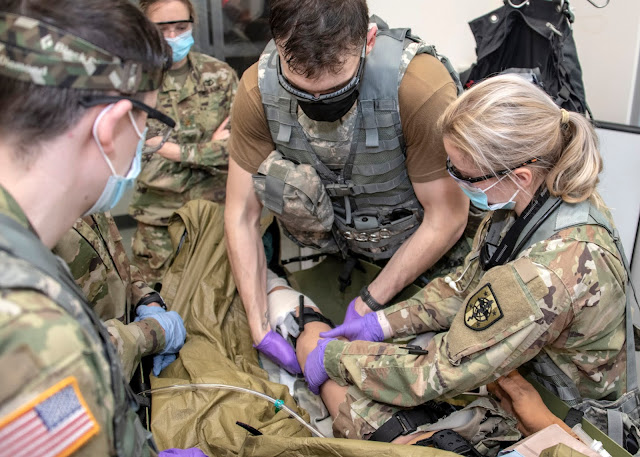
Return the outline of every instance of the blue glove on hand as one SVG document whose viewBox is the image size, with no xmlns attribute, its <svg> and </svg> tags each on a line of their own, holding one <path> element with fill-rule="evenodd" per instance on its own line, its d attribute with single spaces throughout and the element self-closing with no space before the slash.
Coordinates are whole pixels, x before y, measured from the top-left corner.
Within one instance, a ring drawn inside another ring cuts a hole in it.
<svg viewBox="0 0 640 457">
<path fill-rule="evenodd" d="M 360 318 L 341 325 L 331 330 L 324 332 L 322 332 L 318 335 L 323 338 L 330 338 L 345 337 L 350 341 L 361 340 L 375 342 L 382 342 L 384 339 L 384 335 L 375 312 L 371 312 Z"/>
<path fill-rule="evenodd" d="M 272 330 L 270 330 L 258 345 L 254 345 L 255 348 L 262 353 L 279 366 L 283 368 L 292 374 L 300 374 L 302 371 L 299 364 L 293 347 L 278 333 Z"/>
<path fill-rule="evenodd" d="M 364 316 L 358 313 L 355 308 L 355 304 L 358 297 L 356 297 L 350 302 L 345 315 L 342 325 L 344 325 L 356 320 L 360 319 Z"/>
<path fill-rule="evenodd" d="M 165 333 L 165 348 L 154 357 L 153 372 L 155 376 L 159 376 L 160 372 L 176 359 L 176 355 L 182 347 L 186 338 L 186 330 L 182 319 L 178 313 L 174 311 L 167 312 L 162 307 L 142 305 L 136 309 L 137 316 L 135 322 L 150 318 L 155 319 L 163 329 Z"/>
<path fill-rule="evenodd" d="M 335 339 L 332 338 L 319 340 L 315 349 L 308 355 L 305 366 L 305 378 L 308 384 L 309 389 L 315 394 L 318 395 L 320 386 L 330 379 L 324 367 L 324 357 L 327 344 Z"/>
</svg>

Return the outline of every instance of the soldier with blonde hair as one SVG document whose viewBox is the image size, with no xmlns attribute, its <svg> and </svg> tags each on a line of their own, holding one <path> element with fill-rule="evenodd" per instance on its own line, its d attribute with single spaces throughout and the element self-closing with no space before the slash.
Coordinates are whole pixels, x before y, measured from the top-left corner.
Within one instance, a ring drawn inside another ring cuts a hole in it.
<svg viewBox="0 0 640 457">
<path fill-rule="evenodd" d="M 625 308 L 627 273 L 610 214 L 595 190 L 602 165 L 595 130 L 581 114 L 560 110 L 542 90 L 518 76 L 498 76 L 476 85 L 448 108 L 441 119 L 449 173 L 477 207 L 491 211 L 482 224 L 464 265 L 455 274 L 434 280 L 411 299 L 332 330 L 321 323 L 310 323 L 298 340 L 298 357 L 312 390 L 320 392 L 335 420 L 334 429 L 337 436 L 403 443 L 418 441 L 425 427 L 425 402 L 445 396 L 449 397 L 485 385 L 525 364 L 535 378 L 569 402 L 584 399 L 619 399 L 627 390 L 627 353 L 625 349 Z M 419 335 L 436 332 L 430 341 L 419 348 L 383 343 L 386 339 Z M 556 385 L 560 378 L 566 379 L 566 389 Z"/>
</svg>

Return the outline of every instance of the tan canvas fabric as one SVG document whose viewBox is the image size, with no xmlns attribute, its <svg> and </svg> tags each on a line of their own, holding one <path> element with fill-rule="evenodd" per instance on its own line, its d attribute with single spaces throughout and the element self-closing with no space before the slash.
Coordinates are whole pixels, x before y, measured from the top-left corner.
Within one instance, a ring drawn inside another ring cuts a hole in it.
<svg viewBox="0 0 640 457">
<path fill-rule="evenodd" d="M 268 381 L 266 372 L 258 366 L 257 352 L 252 347 L 248 323 L 232 277 L 223 236 L 223 208 L 215 203 L 197 200 L 188 204 L 176 213 L 169 227 L 174 248 L 178 246 L 186 229 L 186 235 L 172 265 L 165 276 L 162 293 L 170 309 L 179 312 L 184 319 L 188 337 L 177 361 L 164 370 L 160 378 L 151 377 L 153 388 L 186 383 L 224 383 L 253 389 L 280 399 L 308 420 L 308 414 L 296 405 L 285 386 Z M 354 457 L 364 455 L 447 457 L 454 454 L 429 448 L 341 439 L 311 438 L 311 433 L 284 411 L 276 413 L 273 405 L 264 400 L 243 393 L 203 390 L 184 393 L 154 394 L 152 400 L 152 430 L 159 449 L 198 447 L 209 456 L 328 456 Z M 265 435 L 254 437 L 236 425 L 235 421 L 241 421 L 261 431 Z M 269 221 L 263 221 L 263 228 L 267 227 Z"/>
</svg>

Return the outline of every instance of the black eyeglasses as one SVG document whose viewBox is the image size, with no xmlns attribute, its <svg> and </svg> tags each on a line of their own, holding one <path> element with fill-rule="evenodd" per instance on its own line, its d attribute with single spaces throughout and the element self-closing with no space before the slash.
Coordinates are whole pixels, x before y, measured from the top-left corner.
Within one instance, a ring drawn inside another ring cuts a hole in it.
<svg viewBox="0 0 640 457">
<path fill-rule="evenodd" d="M 294 87 L 286 78 L 282 72 L 280 56 L 277 57 L 277 72 L 279 83 L 286 91 L 295 97 L 298 101 L 309 102 L 336 102 L 349 96 L 359 85 L 362 75 L 366 53 L 366 41 L 363 47 L 357 72 L 353 78 L 343 87 L 333 92 L 327 94 L 323 94 L 318 97 Z"/>
<path fill-rule="evenodd" d="M 193 28 L 194 18 L 190 18 L 187 20 L 180 20 L 172 21 L 156 22 L 155 25 L 159 28 L 161 32 L 165 35 L 173 31 L 178 35 L 188 31 Z"/>
<path fill-rule="evenodd" d="M 502 170 L 489 174 L 478 177 L 467 177 L 461 174 L 459 170 L 452 164 L 449 157 L 447 157 L 446 164 L 446 168 L 449 173 L 454 179 L 468 183 L 474 183 L 505 175 L 518 168 L 531 164 L 538 162 L 538 158 L 532 158 L 527 161 L 512 168 Z"/>
<path fill-rule="evenodd" d="M 161 131 L 159 136 L 162 136 L 162 141 L 156 146 L 145 146 L 144 151 L 146 153 L 153 153 L 158 151 L 166 142 L 169 138 L 176 124 L 172 118 L 140 101 L 127 96 L 115 96 L 103 95 L 105 96 L 87 97 L 80 101 L 81 106 L 86 108 L 101 105 L 107 105 L 115 103 L 121 100 L 127 100 L 131 102 L 134 108 L 136 108 L 147 113 L 149 119 L 155 119 L 162 123 L 165 127 Z"/>
</svg>

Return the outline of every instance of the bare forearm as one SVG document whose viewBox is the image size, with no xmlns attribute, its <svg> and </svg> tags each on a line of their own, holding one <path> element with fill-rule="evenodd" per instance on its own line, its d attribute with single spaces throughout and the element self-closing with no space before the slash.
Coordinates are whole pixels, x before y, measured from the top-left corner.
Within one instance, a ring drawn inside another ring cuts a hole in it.
<svg viewBox="0 0 640 457">
<path fill-rule="evenodd" d="M 383 304 L 389 302 L 393 297 L 441 258 L 455 243 L 461 235 L 465 224 L 457 224 L 446 229 L 440 229 L 435 225 L 424 222 L 421 226 L 400 248 L 377 277 L 368 287 L 370 293 L 378 302 Z"/>
<path fill-rule="evenodd" d="M 267 313 L 266 280 L 266 261 L 259 228 L 259 219 L 253 221 L 231 217 L 229 211 L 225 215 L 225 230 L 228 253 L 237 288 L 243 303 L 249 323 L 253 340 L 255 344 L 259 343 L 270 329 Z"/>
</svg>

